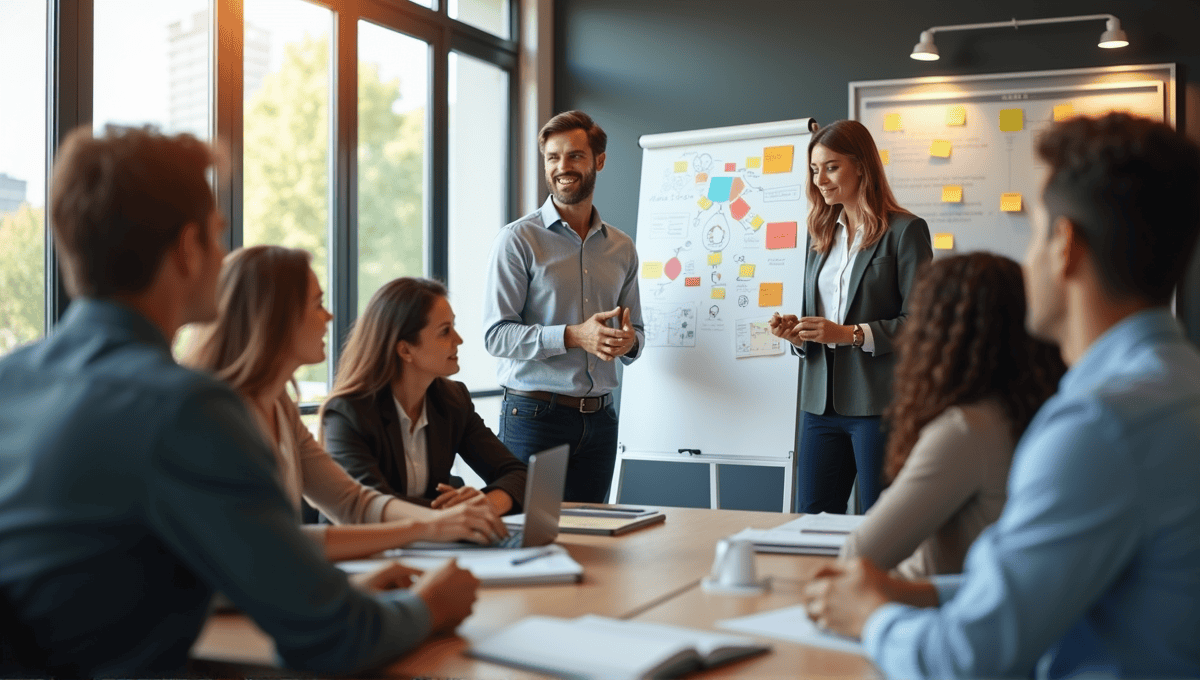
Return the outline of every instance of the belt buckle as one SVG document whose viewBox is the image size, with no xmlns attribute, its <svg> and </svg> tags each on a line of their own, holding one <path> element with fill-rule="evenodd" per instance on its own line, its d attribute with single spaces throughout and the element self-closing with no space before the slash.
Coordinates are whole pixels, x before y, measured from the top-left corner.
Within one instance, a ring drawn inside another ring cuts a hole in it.
<svg viewBox="0 0 1200 680">
<path fill-rule="evenodd" d="M 585 404 L 589 397 L 582 397 L 579 402 L 579 412 L 582 414 L 589 414 L 597 412 L 603 407 L 603 397 L 594 397 L 597 401 L 597 408 L 590 410 L 585 410 Z"/>
</svg>

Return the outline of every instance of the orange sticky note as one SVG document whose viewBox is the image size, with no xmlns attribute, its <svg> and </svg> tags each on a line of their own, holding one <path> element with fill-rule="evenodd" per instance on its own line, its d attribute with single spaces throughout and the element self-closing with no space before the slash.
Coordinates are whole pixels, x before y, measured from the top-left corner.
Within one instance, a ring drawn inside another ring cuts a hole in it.
<svg viewBox="0 0 1200 680">
<path fill-rule="evenodd" d="M 949 140 L 933 140 L 930 147 L 930 155 L 934 157 L 948 158 L 951 154 L 952 145 Z"/>
<path fill-rule="evenodd" d="M 722 261 L 722 252 L 713 252 L 708 255 L 707 263 L 712 266 L 720 265 Z"/>
<path fill-rule="evenodd" d="M 713 287 L 711 290 L 711 299 L 725 299 L 726 295 L 726 291 L 725 287 L 721 286 L 722 287 Z"/>
<path fill-rule="evenodd" d="M 693 277 L 685 277 L 685 287 L 696 287 L 700 286 L 701 278 L 702 277 L 697 276 Z"/>
<path fill-rule="evenodd" d="M 889 132 L 896 131 L 900 131 L 903 129 L 901 115 L 902 114 L 896 113 L 885 114 L 884 121 L 884 130 Z"/>
<path fill-rule="evenodd" d="M 1075 111 L 1073 104 L 1067 103 L 1068 104 L 1057 105 L 1053 107 L 1053 120 L 1057 122 L 1065 120 L 1075 116 Z"/>
<path fill-rule="evenodd" d="M 674 164 L 674 172 L 679 173 L 685 172 L 688 170 L 689 164 L 687 161 L 676 161 Z"/>
<path fill-rule="evenodd" d="M 695 177 L 695 182 L 698 183 L 707 182 L 709 178 L 708 174 L 703 172 L 699 172 Z"/>
<path fill-rule="evenodd" d="M 713 205 L 712 201 L 706 197 L 702 196 L 697 202 L 701 209 L 706 210 Z"/>
<path fill-rule="evenodd" d="M 758 306 L 765 307 L 781 306 L 783 295 L 783 283 L 761 283 L 759 287 L 759 297 Z"/>
<path fill-rule="evenodd" d="M 933 248 L 939 250 L 952 250 L 954 247 L 954 235 L 950 233 L 935 233 L 933 239 Z"/>
<path fill-rule="evenodd" d="M 880 150 L 880 156 L 882 164 L 886 166 L 890 164 L 890 151 L 885 149 Z"/>
<path fill-rule="evenodd" d="M 963 126 L 966 122 L 966 107 L 962 105 L 954 105 L 948 107 L 946 113 L 946 126 Z"/>
<path fill-rule="evenodd" d="M 746 168 L 761 168 L 761 157 L 754 156 L 756 157 L 747 157 L 746 162 Z"/>
<path fill-rule="evenodd" d="M 792 171 L 794 151 L 794 147 L 791 144 L 786 146 L 777 146 L 764 148 L 763 155 L 764 160 L 763 171 L 764 174 L 780 173 L 788 173 Z"/>
<path fill-rule="evenodd" d="M 1017 132 L 1023 130 L 1023 109 L 1004 109 L 999 112 L 999 130 L 1005 132 Z"/>
<path fill-rule="evenodd" d="M 1001 210 L 1007 212 L 1020 212 L 1022 209 L 1022 193 L 1011 192 L 1013 193 L 1002 193 L 1001 200 Z"/>
<path fill-rule="evenodd" d="M 962 202 L 963 196 L 963 188 L 959 185 L 946 185 L 942 187 L 942 202 L 953 203 Z"/>
<path fill-rule="evenodd" d="M 656 261 L 642 262 L 641 276 L 642 278 L 651 279 L 656 279 L 661 277 L 663 270 L 663 263 Z"/>
<path fill-rule="evenodd" d="M 797 243 L 797 222 L 776 222 L 778 223 L 767 223 L 766 240 L 766 249 L 784 249 L 795 248 Z"/>
<path fill-rule="evenodd" d="M 750 223 L 753 229 L 756 231 L 766 222 L 761 216 L 756 214 Z"/>
</svg>

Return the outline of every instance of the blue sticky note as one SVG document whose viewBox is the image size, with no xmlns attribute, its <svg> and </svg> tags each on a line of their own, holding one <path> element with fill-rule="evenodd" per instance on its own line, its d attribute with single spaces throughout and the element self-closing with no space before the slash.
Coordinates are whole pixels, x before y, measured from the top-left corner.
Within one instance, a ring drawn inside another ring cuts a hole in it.
<svg viewBox="0 0 1200 680">
<path fill-rule="evenodd" d="M 733 177 L 716 177 L 711 179 L 707 196 L 711 200 L 715 202 L 727 202 L 731 200 L 731 196 Z"/>
</svg>

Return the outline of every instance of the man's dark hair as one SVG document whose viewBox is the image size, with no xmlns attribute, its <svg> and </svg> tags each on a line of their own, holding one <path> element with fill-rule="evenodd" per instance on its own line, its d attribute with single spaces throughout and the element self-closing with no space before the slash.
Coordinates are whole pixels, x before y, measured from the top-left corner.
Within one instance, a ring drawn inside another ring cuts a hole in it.
<svg viewBox="0 0 1200 680">
<path fill-rule="evenodd" d="M 1167 125 L 1119 112 L 1096 118 L 1075 118 L 1052 127 L 1038 140 L 1037 151 L 1051 169 L 1043 197 L 1052 221 L 1063 215 L 1073 222 L 1089 249 L 1107 294 L 1114 299 L 1136 298 L 1156 304 L 1167 304 L 1193 253 L 1200 227 L 1200 148 Z"/>
<path fill-rule="evenodd" d="M 207 224 L 216 202 L 206 177 L 207 169 L 217 161 L 211 148 L 191 135 L 164 136 L 152 128 L 121 128 L 109 126 L 102 137 L 94 137 L 89 125 L 70 132 L 60 149 L 52 175 L 50 201 L 53 232 L 67 291 L 71 296 L 100 297 L 144 291 L 155 278 L 165 253 L 188 222 L 200 225 L 207 240 Z"/>
<path fill-rule="evenodd" d="M 584 130 L 587 134 L 593 157 L 597 157 L 605 152 L 607 143 L 607 136 L 603 129 L 587 114 L 578 110 L 573 110 L 558 114 L 548 121 L 541 129 L 538 136 L 539 152 L 544 154 L 545 144 L 550 136 L 567 131 L 578 129 Z"/>
</svg>

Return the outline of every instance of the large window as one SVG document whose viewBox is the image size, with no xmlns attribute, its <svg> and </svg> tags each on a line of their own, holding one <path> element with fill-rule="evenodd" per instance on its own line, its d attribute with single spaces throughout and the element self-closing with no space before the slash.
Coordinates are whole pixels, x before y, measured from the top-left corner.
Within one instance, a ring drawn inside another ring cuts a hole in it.
<svg viewBox="0 0 1200 680">
<path fill-rule="evenodd" d="M 42 335 L 45 318 L 45 158 L 47 19 L 48 6 L 46 0 L 20 0 L 5 5 L 0 23 L 0 147 L 0 356 Z"/>
</svg>

